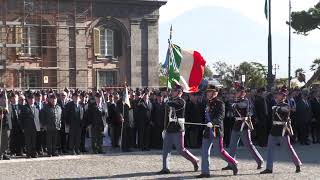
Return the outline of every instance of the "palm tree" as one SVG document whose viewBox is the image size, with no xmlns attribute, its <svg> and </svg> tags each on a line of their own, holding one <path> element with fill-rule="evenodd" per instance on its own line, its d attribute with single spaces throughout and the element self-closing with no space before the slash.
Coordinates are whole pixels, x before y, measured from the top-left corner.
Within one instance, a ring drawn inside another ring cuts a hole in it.
<svg viewBox="0 0 320 180">
<path fill-rule="evenodd" d="M 315 71 L 320 69 L 320 58 L 316 59 L 313 61 L 313 63 L 310 68 L 311 71 Z"/>
<path fill-rule="evenodd" d="M 297 78 L 299 82 L 303 82 L 306 83 L 305 71 L 301 68 L 298 68 L 295 72 L 295 77 Z"/>
</svg>

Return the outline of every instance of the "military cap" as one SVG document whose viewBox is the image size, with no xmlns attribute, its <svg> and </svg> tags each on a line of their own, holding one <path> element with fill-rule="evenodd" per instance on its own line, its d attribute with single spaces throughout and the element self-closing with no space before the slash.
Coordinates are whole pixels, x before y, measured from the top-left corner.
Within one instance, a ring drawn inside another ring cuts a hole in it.
<svg viewBox="0 0 320 180">
<path fill-rule="evenodd" d="M 246 88 L 244 86 L 240 85 L 235 88 L 236 92 L 246 92 Z"/>
<path fill-rule="evenodd" d="M 102 97 L 102 94 L 100 92 L 96 92 L 95 95 L 95 97 L 99 97 L 98 98 Z"/>
<path fill-rule="evenodd" d="M 28 98 L 26 99 L 31 99 L 35 98 L 34 94 L 32 92 L 28 92 L 30 93 L 27 93 L 26 97 Z"/>
<path fill-rule="evenodd" d="M 206 92 L 211 91 L 217 92 L 219 90 L 218 87 L 214 86 L 216 85 L 209 84 L 206 89 Z"/>
<path fill-rule="evenodd" d="M 77 96 L 79 96 L 79 92 L 77 91 L 76 91 L 72 93 L 72 97 Z"/>
<path fill-rule="evenodd" d="M 289 91 L 288 90 L 286 86 L 283 86 L 283 88 L 282 86 L 278 92 L 278 94 L 282 95 L 287 96 Z"/>
<path fill-rule="evenodd" d="M 49 98 L 54 99 L 56 99 L 58 97 L 53 93 L 49 95 Z"/>
<path fill-rule="evenodd" d="M 183 91 L 183 87 L 179 84 L 177 83 L 173 86 L 173 90 L 176 91 L 182 92 Z"/>
</svg>

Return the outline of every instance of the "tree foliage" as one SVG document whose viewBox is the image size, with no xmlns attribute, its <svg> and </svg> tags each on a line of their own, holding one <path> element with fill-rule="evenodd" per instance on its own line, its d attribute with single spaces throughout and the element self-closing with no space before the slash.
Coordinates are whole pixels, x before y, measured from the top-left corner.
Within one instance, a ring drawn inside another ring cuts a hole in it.
<svg viewBox="0 0 320 180">
<path fill-rule="evenodd" d="M 310 68 L 311 71 L 316 71 L 320 69 L 320 58 L 316 59 L 313 61 L 313 63 Z"/>
<path fill-rule="evenodd" d="M 211 66 L 206 65 L 205 67 L 204 76 L 206 78 L 211 78 L 213 75 L 213 73 L 210 67 Z"/>
<path fill-rule="evenodd" d="M 291 16 L 292 20 L 291 25 L 294 30 L 299 34 L 308 35 L 309 32 L 316 29 L 320 29 L 320 1 L 319 3 L 312 8 L 311 8 L 307 11 L 303 10 L 303 11 L 292 12 Z"/>
<path fill-rule="evenodd" d="M 224 62 L 219 61 L 213 64 L 213 66 L 215 71 L 218 75 L 222 76 L 222 81 L 221 83 L 226 87 L 232 87 L 233 83 L 236 81 L 240 82 L 241 80 L 241 76 L 244 75 L 246 76 L 244 84 L 246 87 L 253 88 L 257 88 L 266 86 L 266 77 L 267 73 L 266 66 L 260 63 L 254 62 L 244 62 L 242 63 L 238 66 L 231 66 Z"/>
<path fill-rule="evenodd" d="M 302 68 L 298 68 L 295 72 L 295 77 L 299 80 L 297 81 L 302 82 L 306 83 L 306 79 L 305 72 Z"/>
</svg>

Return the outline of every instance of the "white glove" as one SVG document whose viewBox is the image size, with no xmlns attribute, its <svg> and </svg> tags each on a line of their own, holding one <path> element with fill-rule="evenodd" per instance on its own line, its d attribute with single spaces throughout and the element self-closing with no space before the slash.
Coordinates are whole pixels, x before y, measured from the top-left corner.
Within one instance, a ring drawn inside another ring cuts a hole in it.
<svg viewBox="0 0 320 180">
<path fill-rule="evenodd" d="M 210 122 L 208 122 L 207 125 L 207 127 L 212 128 L 213 126 L 214 125 Z"/>
<path fill-rule="evenodd" d="M 185 123 L 185 119 L 183 118 L 178 118 L 178 123 L 183 124 Z"/>
<path fill-rule="evenodd" d="M 163 132 L 162 130 L 162 137 L 164 140 L 166 133 L 165 129 Z"/>
</svg>

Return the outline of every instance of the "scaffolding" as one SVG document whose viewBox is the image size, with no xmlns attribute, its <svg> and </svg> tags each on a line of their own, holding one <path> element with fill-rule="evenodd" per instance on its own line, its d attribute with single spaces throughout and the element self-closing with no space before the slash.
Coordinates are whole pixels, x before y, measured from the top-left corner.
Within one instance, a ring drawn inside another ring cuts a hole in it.
<svg viewBox="0 0 320 180">
<path fill-rule="evenodd" d="M 27 89 L 50 88 L 56 89 L 67 87 L 80 87 L 75 81 L 69 80 L 79 78 L 76 71 L 88 71 L 87 67 L 93 59 L 93 53 L 91 36 L 78 36 L 79 33 L 87 33 L 93 19 L 92 14 L 92 0 L 81 1 L 73 0 L 68 1 L 64 0 L 0 0 L 0 80 L 1 86 L 18 89 Z M 89 79 L 86 84 L 82 84 L 83 88 L 88 88 Z M 87 74 L 82 77 L 87 79 Z"/>
</svg>

